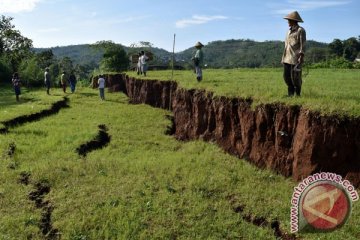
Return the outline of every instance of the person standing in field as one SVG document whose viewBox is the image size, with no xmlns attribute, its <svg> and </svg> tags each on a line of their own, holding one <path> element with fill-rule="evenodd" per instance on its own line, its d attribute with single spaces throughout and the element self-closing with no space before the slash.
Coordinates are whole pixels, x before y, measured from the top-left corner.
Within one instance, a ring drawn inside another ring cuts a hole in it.
<svg viewBox="0 0 360 240">
<path fill-rule="evenodd" d="M 46 67 L 45 71 L 44 76 L 45 85 L 47 90 L 47 94 L 50 95 L 51 79 L 49 71 L 49 67 Z"/>
<path fill-rule="evenodd" d="M 105 100 L 105 93 L 104 95 L 105 89 L 105 80 L 103 75 L 100 75 L 98 81 L 99 94 L 101 99 L 101 100 Z"/>
<path fill-rule="evenodd" d="M 69 77 L 69 81 L 71 92 L 72 93 L 76 92 L 75 91 L 77 81 L 76 78 L 75 74 L 72 72 L 71 73 Z"/>
<path fill-rule="evenodd" d="M 147 69 L 148 65 L 147 67 L 147 62 L 149 58 L 147 56 L 144 51 L 141 51 L 140 64 L 141 62 L 141 71 L 144 75 L 145 77 L 146 75 Z"/>
<path fill-rule="evenodd" d="M 197 77 L 196 77 L 198 82 L 202 81 L 202 69 L 201 67 L 203 63 L 203 56 L 202 47 L 204 46 L 201 42 L 197 42 L 195 45 L 196 50 L 197 49 L 193 58 L 192 59 L 194 63 L 195 67 L 195 72 Z"/>
<path fill-rule="evenodd" d="M 19 96 L 20 94 L 21 96 L 20 84 L 20 80 L 19 76 L 17 72 L 16 71 L 13 75 L 12 80 L 12 82 L 14 89 L 16 97 L 16 101 L 18 102 L 20 101 Z"/>
<path fill-rule="evenodd" d="M 138 75 L 142 74 L 141 69 L 141 58 L 142 54 L 140 51 L 138 55 L 137 70 L 137 75 Z"/>
<path fill-rule="evenodd" d="M 299 26 L 298 23 L 303 21 L 298 12 L 296 11 L 290 13 L 283 18 L 288 20 L 288 24 L 290 28 L 287 34 L 285 42 L 285 46 L 282 58 L 282 63 L 284 67 L 284 71 L 283 76 L 284 80 L 287 85 L 288 89 L 288 96 L 300 96 L 301 92 L 302 82 L 302 75 L 301 64 L 303 64 L 305 51 L 306 35 L 305 29 Z"/>
<path fill-rule="evenodd" d="M 64 70 L 61 76 L 61 80 L 60 78 L 61 82 L 61 85 L 64 93 L 66 93 L 67 81 L 67 79 L 65 71 Z"/>
</svg>

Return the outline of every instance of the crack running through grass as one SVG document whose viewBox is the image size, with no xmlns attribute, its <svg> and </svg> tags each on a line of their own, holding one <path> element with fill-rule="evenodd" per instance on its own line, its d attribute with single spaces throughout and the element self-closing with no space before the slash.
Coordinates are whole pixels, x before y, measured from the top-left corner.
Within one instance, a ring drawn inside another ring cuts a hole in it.
<svg viewBox="0 0 360 240">
<path fill-rule="evenodd" d="M 98 149 L 100 149 L 106 146 L 110 142 L 111 138 L 111 136 L 107 133 L 108 129 L 107 129 L 106 125 L 102 124 L 100 125 L 98 125 L 99 130 L 98 133 L 95 138 L 79 146 L 76 150 L 79 155 L 83 157 L 86 157 L 87 154 L 92 151 Z"/>
<path fill-rule="evenodd" d="M 4 134 L 9 132 L 9 128 L 22 125 L 26 123 L 33 122 L 41 119 L 55 114 L 59 112 L 62 108 L 66 108 L 69 107 L 68 103 L 69 99 L 66 97 L 64 97 L 63 100 L 58 101 L 52 104 L 50 109 L 45 109 L 39 112 L 28 115 L 24 115 L 5 121 L 1 122 L 3 126 L 3 127 L 0 128 L 0 134 Z"/>
<path fill-rule="evenodd" d="M 42 180 L 33 184 L 34 188 L 28 195 L 28 199 L 34 202 L 36 208 L 41 209 L 41 217 L 38 226 L 41 232 L 45 239 L 50 240 L 56 240 L 60 239 L 60 234 L 58 229 L 52 227 L 52 222 L 51 217 L 54 207 L 50 201 L 44 199 L 46 195 L 50 192 L 51 188 L 50 183 L 46 180 Z M 27 172 L 21 172 L 17 182 L 21 184 L 28 185 L 31 181 L 31 173 Z"/>
<path fill-rule="evenodd" d="M 272 220 L 271 223 L 264 217 L 260 216 L 258 216 L 248 213 L 244 213 L 244 210 L 246 206 L 242 204 L 239 204 L 237 200 L 236 201 L 236 196 L 231 195 L 228 198 L 232 207 L 233 211 L 241 215 L 242 219 L 246 221 L 247 222 L 259 227 L 264 227 L 264 228 L 268 227 L 270 228 L 274 231 L 274 235 L 277 239 L 286 240 L 297 240 L 298 238 L 293 234 L 289 234 L 285 232 L 280 229 L 280 222 L 277 220 Z"/>
</svg>

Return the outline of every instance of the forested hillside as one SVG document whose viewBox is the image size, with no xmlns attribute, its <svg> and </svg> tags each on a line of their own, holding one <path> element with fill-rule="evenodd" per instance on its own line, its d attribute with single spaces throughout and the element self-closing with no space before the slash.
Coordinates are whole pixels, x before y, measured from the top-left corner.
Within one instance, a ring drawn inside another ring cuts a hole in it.
<svg viewBox="0 0 360 240">
<path fill-rule="evenodd" d="M 204 60 L 208 67 L 215 68 L 223 68 L 246 67 L 271 67 L 280 66 L 281 57 L 283 52 L 284 42 L 278 41 L 272 41 L 258 42 L 251 40 L 236 40 L 232 39 L 232 40 L 210 42 L 203 48 L 204 54 Z M 316 49 L 326 51 L 328 46 L 327 44 L 308 40 L 307 45 L 308 57 Z M 191 58 L 195 49 L 188 49 L 178 54 L 178 58 L 186 60 Z"/>
<path fill-rule="evenodd" d="M 59 59 L 61 59 L 65 57 L 69 57 L 73 62 L 75 64 L 83 65 L 84 66 L 89 65 L 94 66 L 98 66 L 103 54 L 103 51 L 91 48 L 89 44 L 85 44 L 81 45 L 73 45 L 60 47 L 46 48 L 36 48 L 33 50 L 37 53 L 42 52 L 46 50 L 52 50 L 53 54 Z"/>
<path fill-rule="evenodd" d="M 284 45 L 283 41 L 272 41 L 258 42 L 251 40 L 232 40 L 210 42 L 203 48 L 204 54 L 204 61 L 207 66 L 212 68 L 257 67 L 272 67 L 279 66 Z M 95 50 L 87 45 L 77 45 L 51 48 L 55 56 L 60 59 L 64 57 L 70 57 L 75 64 L 97 66 L 101 59 L 103 53 L 99 50 Z M 312 62 L 324 60 L 328 46 L 328 44 L 308 40 L 307 44 L 308 60 Z M 160 48 L 149 47 L 145 49 L 152 51 L 155 57 L 151 64 L 162 65 L 168 65 L 172 58 L 172 53 Z M 175 54 L 176 63 L 186 67 L 191 65 L 191 58 L 196 48 L 190 48 L 186 50 Z M 134 48 L 123 46 L 125 50 L 129 55 L 137 52 L 144 48 Z M 38 48 L 34 51 L 39 52 L 49 49 L 40 49 Z M 317 58 L 311 57 L 312 53 L 316 53 Z M 319 52 L 321 56 L 319 58 Z"/>
<path fill-rule="evenodd" d="M 59 59 L 61 59 L 65 57 L 69 57 L 73 62 L 75 64 L 86 66 L 90 65 L 91 66 L 98 67 L 101 60 L 103 56 L 104 51 L 102 49 L 98 49 L 92 48 L 90 44 L 83 44 L 81 45 L 73 45 L 60 47 L 46 48 L 34 48 L 34 51 L 37 53 L 47 50 L 52 50 L 53 54 Z M 121 45 L 124 49 L 129 55 L 137 53 L 143 49 L 149 50 L 155 55 L 156 61 L 161 62 L 167 62 L 171 57 L 171 53 L 170 53 L 163 49 L 157 48 L 142 48 L 138 47 L 134 48 Z"/>
</svg>

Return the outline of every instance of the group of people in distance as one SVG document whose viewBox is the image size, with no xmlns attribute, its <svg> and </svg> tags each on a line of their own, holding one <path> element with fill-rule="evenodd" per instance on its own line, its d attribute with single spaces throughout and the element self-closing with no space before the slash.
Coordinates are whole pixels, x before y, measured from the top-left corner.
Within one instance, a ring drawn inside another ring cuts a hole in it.
<svg viewBox="0 0 360 240">
<path fill-rule="evenodd" d="M 60 78 L 60 84 L 62 88 L 64 93 L 66 93 L 67 83 L 69 83 L 70 87 L 71 93 L 74 93 L 75 91 L 77 81 L 76 78 L 75 74 L 72 72 L 68 78 L 67 75 L 65 71 L 63 71 Z"/>
<path fill-rule="evenodd" d="M 60 77 L 60 86 L 61 86 L 64 93 L 66 93 L 67 83 L 69 83 L 71 91 L 71 93 L 74 93 L 75 91 L 76 86 L 77 82 L 75 74 L 72 71 L 70 75 L 68 78 L 65 71 L 63 71 Z M 20 101 L 21 90 L 20 85 L 21 87 L 21 81 L 18 72 L 15 72 L 12 77 L 12 83 L 16 97 L 16 101 Z M 51 76 L 49 72 L 49 67 L 45 67 L 44 80 L 44 84 L 46 88 L 46 92 L 49 96 L 52 83 L 51 82 Z"/>
<path fill-rule="evenodd" d="M 281 62 L 284 68 L 283 73 L 283 78 L 287 86 L 288 90 L 288 96 L 291 97 L 295 95 L 300 96 L 301 95 L 302 79 L 302 70 L 301 66 L 304 62 L 305 47 L 306 39 L 306 33 L 304 28 L 298 25 L 298 23 L 303 21 L 298 12 L 294 11 L 285 16 L 284 19 L 288 20 L 289 30 L 286 36 L 284 49 Z M 197 81 L 200 82 L 203 78 L 202 74 L 203 58 L 203 54 L 202 50 L 203 44 L 198 41 L 194 46 L 196 49 L 195 55 L 191 58 L 194 64 L 196 76 Z"/>
<path fill-rule="evenodd" d="M 71 93 L 74 93 L 75 91 L 77 81 L 75 75 L 72 71 L 69 77 L 68 78 L 65 71 L 63 71 L 60 77 L 60 85 L 62 88 L 64 93 L 66 93 L 67 83 L 69 83 L 71 91 Z M 50 95 L 51 81 L 51 76 L 49 72 L 49 67 L 45 68 L 44 78 L 44 82 L 46 87 L 46 91 L 48 95 Z"/>
<path fill-rule="evenodd" d="M 306 33 L 304 28 L 298 25 L 298 23 L 303 21 L 298 12 L 294 11 L 284 17 L 288 22 L 289 30 L 286 36 L 284 49 L 281 61 L 283 65 L 283 77 L 288 89 L 288 96 L 291 97 L 295 95 L 300 96 L 301 94 L 302 80 L 302 69 L 301 67 L 304 61 L 306 37 Z M 202 70 L 204 55 L 201 49 L 205 46 L 201 42 L 197 42 L 194 47 L 196 48 L 195 55 L 191 58 L 194 64 L 197 82 L 199 82 L 203 80 Z M 147 62 L 149 58 L 143 50 L 139 54 L 137 65 L 137 74 L 146 76 L 147 68 Z M 61 76 L 61 85 L 64 93 L 66 92 L 67 82 L 70 84 L 71 92 L 75 92 L 76 82 L 76 77 L 72 72 L 68 79 L 64 71 Z M 21 81 L 18 73 L 14 73 L 13 76 L 12 81 L 17 101 L 19 101 L 19 95 L 21 94 L 20 85 Z M 51 80 L 49 72 L 49 68 L 46 68 L 44 76 L 47 94 L 50 94 Z M 98 80 L 100 95 L 101 100 L 105 99 L 104 95 L 105 80 L 102 74 Z"/>
</svg>

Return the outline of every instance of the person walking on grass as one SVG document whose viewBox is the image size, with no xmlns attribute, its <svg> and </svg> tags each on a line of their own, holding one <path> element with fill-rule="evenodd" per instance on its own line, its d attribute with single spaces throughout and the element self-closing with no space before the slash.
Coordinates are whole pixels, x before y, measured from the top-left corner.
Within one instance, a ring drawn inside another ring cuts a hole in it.
<svg viewBox="0 0 360 240">
<path fill-rule="evenodd" d="M 64 93 L 66 93 L 67 81 L 66 75 L 65 71 L 63 71 L 60 79 L 61 81 L 61 85 Z"/>
<path fill-rule="evenodd" d="M 201 67 L 203 63 L 203 56 L 202 47 L 204 46 L 201 42 L 197 42 L 195 45 L 196 50 L 197 49 L 193 58 L 192 59 L 194 63 L 195 67 L 195 71 L 197 80 L 198 82 L 202 81 L 202 69 Z"/>
<path fill-rule="evenodd" d="M 17 72 L 16 71 L 13 75 L 12 80 L 12 82 L 14 89 L 16 97 L 16 101 L 18 102 L 20 101 L 19 96 L 21 95 L 20 84 L 20 80 L 19 76 Z"/>
<path fill-rule="evenodd" d="M 51 77 L 49 71 L 49 67 L 46 67 L 44 75 L 44 79 L 45 85 L 47 90 L 46 90 L 48 95 L 50 95 L 51 79 Z"/>
<path fill-rule="evenodd" d="M 69 81 L 71 92 L 72 93 L 76 92 L 75 91 L 77 81 L 76 78 L 75 74 L 72 72 L 71 73 L 69 77 Z"/>
<path fill-rule="evenodd" d="M 105 100 L 105 80 L 103 75 L 100 75 L 98 81 L 99 94 L 101 99 L 101 100 Z"/>
<path fill-rule="evenodd" d="M 295 95 L 299 96 L 301 95 L 302 79 L 302 75 L 301 64 L 303 64 L 305 51 L 306 35 L 305 29 L 299 26 L 298 23 L 303 21 L 298 12 L 296 11 L 290 13 L 283 18 L 288 20 L 289 30 L 287 34 L 285 42 L 285 46 L 282 58 L 282 63 L 284 67 L 284 71 L 283 76 L 285 82 L 288 88 L 288 96 L 291 97 Z"/>
</svg>

